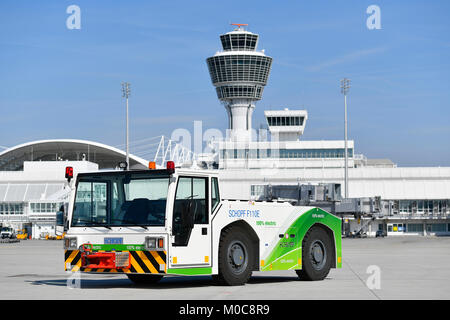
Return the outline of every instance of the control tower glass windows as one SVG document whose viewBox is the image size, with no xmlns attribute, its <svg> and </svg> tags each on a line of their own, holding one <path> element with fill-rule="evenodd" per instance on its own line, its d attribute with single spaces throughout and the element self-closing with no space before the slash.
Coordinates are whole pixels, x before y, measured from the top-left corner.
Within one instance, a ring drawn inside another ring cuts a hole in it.
<svg viewBox="0 0 450 320">
<path fill-rule="evenodd" d="M 223 100 L 227 99 L 240 98 L 249 98 L 257 100 L 261 99 L 262 95 L 263 87 L 256 85 L 232 85 L 228 86 L 221 86 L 216 88 L 217 94 L 219 98 Z"/>
<path fill-rule="evenodd" d="M 257 43 L 258 36 L 253 34 L 241 33 L 235 34 L 229 34 L 221 35 L 220 37 L 222 45 L 224 51 L 255 51 Z"/>
<path fill-rule="evenodd" d="M 207 59 L 210 74 L 213 84 L 231 82 L 252 82 L 264 85 L 267 83 L 272 61 L 272 58 L 263 56 L 241 55 L 230 55 L 228 56 L 215 56 Z"/>
<path fill-rule="evenodd" d="M 304 117 L 267 117 L 267 121 L 269 126 L 302 126 L 304 121 Z"/>
</svg>

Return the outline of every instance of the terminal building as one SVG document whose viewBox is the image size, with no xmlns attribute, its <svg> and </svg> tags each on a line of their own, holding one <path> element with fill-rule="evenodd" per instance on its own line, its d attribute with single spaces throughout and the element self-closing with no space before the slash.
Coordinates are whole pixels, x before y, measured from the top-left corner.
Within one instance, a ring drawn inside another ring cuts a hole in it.
<svg viewBox="0 0 450 320">
<path fill-rule="evenodd" d="M 267 129 L 252 130 L 252 115 L 258 101 L 262 99 L 263 91 L 268 82 L 273 60 L 263 50 L 258 51 L 259 36 L 244 29 L 244 25 L 238 25 L 234 30 L 220 36 L 222 50 L 206 60 L 211 78 L 219 100 L 224 104 L 228 119 L 227 138 L 222 141 L 210 142 L 212 153 L 195 155 L 177 146 L 164 147 L 163 138 L 158 148 L 164 162 L 168 153 L 179 166 L 196 158 L 199 167 L 216 168 L 220 173 L 222 197 L 260 201 L 290 201 L 313 206 L 326 205 L 343 219 L 344 232 L 362 231 L 372 237 L 378 230 L 388 235 L 450 235 L 450 167 L 399 167 L 390 159 L 369 159 L 356 152 L 357 144 L 352 140 L 348 141 L 348 187 L 349 199 L 344 199 L 345 140 L 329 140 L 311 141 L 301 139 L 308 121 L 308 111 L 290 107 L 264 111 Z M 125 160 L 125 152 L 116 148 L 92 141 L 76 140 L 47 140 L 26 143 L 0 152 L 0 224 L 18 229 L 26 228 L 33 238 L 39 239 L 54 233 L 55 217 L 59 207 L 68 201 L 69 191 L 64 175 L 64 168 L 71 165 L 76 172 L 117 169 L 118 163 Z M 143 169 L 148 167 L 148 161 L 160 158 L 146 159 L 130 154 L 130 169 Z M 177 160 L 173 158 L 179 152 Z"/>
<path fill-rule="evenodd" d="M 65 177 L 65 166 L 72 166 L 75 172 L 85 172 L 116 168 L 118 163 L 125 160 L 125 152 L 110 146 L 90 141 L 76 140 L 47 140 L 30 142 L 10 148 L 0 153 L 0 225 L 12 227 L 16 230 L 26 229 L 28 235 L 35 239 L 39 239 L 55 235 L 55 227 L 56 213 L 69 199 L 70 190 Z M 148 168 L 148 162 L 131 154 L 130 159 L 130 168 L 135 169 Z"/>
</svg>

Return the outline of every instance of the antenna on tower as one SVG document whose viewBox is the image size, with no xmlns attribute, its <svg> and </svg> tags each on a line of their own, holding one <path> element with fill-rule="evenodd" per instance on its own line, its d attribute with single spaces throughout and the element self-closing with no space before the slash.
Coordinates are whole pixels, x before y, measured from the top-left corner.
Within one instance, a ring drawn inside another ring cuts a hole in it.
<svg viewBox="0 0 450 320">
<path fill-rule="evenodd" d="M 247 26 L 249 25 L 247 24 L 241 24 L 235 23 L 231 23 L 231 25 L 239 27 L 236 29 L 240 30 L 242 28 L 240 27 Z"/>
</svg>

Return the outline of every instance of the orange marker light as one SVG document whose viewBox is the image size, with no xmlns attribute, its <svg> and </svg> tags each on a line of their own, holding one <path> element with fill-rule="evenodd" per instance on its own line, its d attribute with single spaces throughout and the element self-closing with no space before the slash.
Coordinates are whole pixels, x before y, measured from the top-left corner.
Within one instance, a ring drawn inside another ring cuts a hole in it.
<svg viewBox="0 0 450 320">
<path fill-rule="evenodd" d="M 152 170 L 156 169 L 156 163 L 154 161 L 150 161 L 152 162 L 149 162 L 149 169 Z"/>
</svg>

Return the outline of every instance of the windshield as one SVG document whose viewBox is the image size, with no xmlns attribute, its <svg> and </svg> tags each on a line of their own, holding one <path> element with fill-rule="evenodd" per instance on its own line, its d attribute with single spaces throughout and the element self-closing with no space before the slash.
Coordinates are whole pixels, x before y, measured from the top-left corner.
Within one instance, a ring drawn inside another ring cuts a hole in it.
<svg viewBox="0 0 450 320">
<path fill-rule="evenodd" d="M 72 219 L 72 226 L 165 226 L 165 216 L 166 204 L 169 182 L 169 176 L 165 175 L 157 175 L 149 173 L 129 173 L 122 172 L 114 174 L 102 174 L 84 175 L 78 179 Z"/>
<path fill-rule="evenodd" d="M 3 232 L 10 232 L 12 229 L 8 227 L 5 227 L 0 230 Z"/>
</svg>

